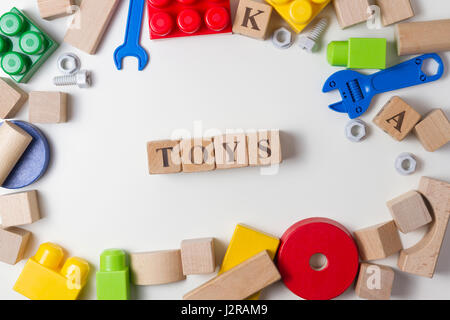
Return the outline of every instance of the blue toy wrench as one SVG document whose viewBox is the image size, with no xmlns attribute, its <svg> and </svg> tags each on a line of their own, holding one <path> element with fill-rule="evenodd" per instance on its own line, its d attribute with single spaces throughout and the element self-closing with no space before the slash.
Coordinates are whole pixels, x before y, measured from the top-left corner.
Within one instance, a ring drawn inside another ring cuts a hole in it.
<svg viewBox="0 0 450 320">
<path fill-rule="evenodd" d="M 371 75 L 364 75 L 351 70 L 344 70 L 336 72 L 328 78 L 323 87 L 324 93 L 339 89 L 343 101 L 329 105 L 329 108 L 337 112 L 347 113 L 351 119 L 359 117 L 369 108 L 372 98 L 377 94 L 390 91 L 434 81 L 440 79 L 444 71 L 444 65 L 439 55 L 433 53 L 423 55 L 399 64 L 395 66 L 378 72 Z M 435 75 L 429 76 L 422 71 L 423 62 L 428 59 L 433 59 L 438 63 L 439 67 Z"/>
<path fill-rule="evenodd" d="M 122 69 L 122 62 L 124 58 L 128 56 L 132 56 L 137 58 L 139 63 L 139 70 L 143 70 L 147 64 L 149 59 L 146 51 L 139 45 L 141 32 L 142 22 L 145 4 L 145 0 L 130 0 L 127 25 L 126 30 L 124 43 L 115 50 L 114 55 L 114 59 L 117 69 L 120 70 Z"/>
</svg>

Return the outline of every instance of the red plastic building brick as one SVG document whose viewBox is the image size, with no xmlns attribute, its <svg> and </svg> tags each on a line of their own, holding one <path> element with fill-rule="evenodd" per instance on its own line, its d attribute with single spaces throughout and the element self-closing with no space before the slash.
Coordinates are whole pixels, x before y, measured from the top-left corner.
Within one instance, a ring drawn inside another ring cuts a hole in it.
<svg viewBox="0 0 450 320">
<path fill-rule="evenodd" d="M 231 33 L 232 29 L 230 14 L 230 4 L 229 0 L 147 0 L 149 16 L 150 38 L 155 39 L 192 36 L 225 33 Z"/>
</svg>

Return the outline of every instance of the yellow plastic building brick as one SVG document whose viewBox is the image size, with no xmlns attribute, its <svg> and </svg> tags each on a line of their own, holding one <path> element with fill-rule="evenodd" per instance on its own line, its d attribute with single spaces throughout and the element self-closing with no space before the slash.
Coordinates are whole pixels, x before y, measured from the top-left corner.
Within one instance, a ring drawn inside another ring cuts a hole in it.
<svg viewBox="0 0 450 320">
<path fill-rule="evenodd" d="M 266 0 L 279 14 L 290 26 L 296 33 L 300 33 L 325 7 L 329 4 L 331 0 Z"/>
<path fill-rule="evenodd" d="M 13 289 L 17 292 L 32 300 L 76 300 L 81 290 L 84 286 L 89 272 L 89 264 L 85 260 L 75 257 L 68 258 L 60 269 L 64 256 L 64 251 L 60 246 L 50 243 L 43 243 L 39 248 L 35 256 L 29 259 L 15 284 Z"/>
<path fill-rule="evenodd" d="M 220 274 L 229 270 L 264 250 L 268 251 L 270 257 L 274 259 L 276 253 L 279 245 L 280 239 L 253 229 L 247 226 L 240 224 L 238 224 L 235 229 L 234 233 L 231 240 L 224 257 L 219 273 Z M 260 294 L 258 293 L 248 298 L 251 300 L 258 300 Z"/>
</svg>

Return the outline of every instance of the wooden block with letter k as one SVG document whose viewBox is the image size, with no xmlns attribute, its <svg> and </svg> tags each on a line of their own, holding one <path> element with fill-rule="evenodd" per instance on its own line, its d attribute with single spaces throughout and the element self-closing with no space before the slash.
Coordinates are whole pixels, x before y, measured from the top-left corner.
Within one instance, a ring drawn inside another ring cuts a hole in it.
<svg viewBox="0 0 450 320">
<path fill-rule="evenodd" d="M 258 39 L 265 39 L 266 34 L 270 19 L 272 11 L 272 7 L 269 5 L 254 1 L 250 0 L 240 0 L 234 22 L 233 27 L 233 33 L 236 33 Z"/>
</svg>

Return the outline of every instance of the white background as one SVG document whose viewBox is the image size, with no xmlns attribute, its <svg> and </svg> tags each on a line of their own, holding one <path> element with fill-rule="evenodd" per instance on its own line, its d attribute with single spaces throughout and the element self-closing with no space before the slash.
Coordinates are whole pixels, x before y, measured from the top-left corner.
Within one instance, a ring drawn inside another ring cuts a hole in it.
<svg viewBox="0 0 450 320">
<path fill-rule="evenodd" d="M 450 181 L 450 144 L 434 153 L 427 153 L 413 134 L 402 142 L 396 142 L 372 123 L 373 117 L 392 95 L 399 95 L 423 114 L 439 106 L 450 116 L 450 78 L 447 70 L 441 81 L 377 96 L 368 112 L 361 117 L 369 124 L 369 137 L 359 145 L 348 141 L 343 133 L 348 117 L 328 110 L 327 105 L 340 99 L 338 93 L 322 94 L 321 89 L 326 78 L 338 69 L 327 64 L 324 46 L 317 54 L 307 54 L 295 45 L 287 50 L 275 49 L 270 40 L 260 41 L 238 35 L 225 35 L 171 39 L 163 41 L 149 41 L 146 17 L 141 42 L 152 58 L 144 72 L 138 72 L 134 58 L 126 59 L 123 71 L 116 71 L 112 56 L 114 49 L 122 43 L 129 1 L 122 1 L 97 54 L 91 57 L 64 43 L 24 88 L 28 90 L 59 90 L 51 84 L 57 72 L 56 61 L 59 54 L 70 51 L 79 54 L 84 68 L 93 71 L 95 85 L 90 89 L 62 88 L 71 94 L 69 123 L 39 126 L 50 140 L 52 155 L 49 170 L 42 179 L 28 188 L 39 190 L 43 219 L 25 228 L 34 233 L 25 258 L 32 256 L 41 242 L 51 241 L 63 246 L 69 253 L 87 259 L 92 267 L 89 283 L 80 298 L 95 299 L 95 274 L 102 249 L 117 247 L 133 252 L 178 248 L 182 239 L 212 236 L 216 238 L 217 259 L 220 263 L 236 224 L 241 222 L 280 237 L 291 224 L 308 217 L 323 216 L 337 220 L 351 231 L 392 219 L 384 202 L 416 187 L 422 175 Z M 257 167 L 203 173 L 149 176 L 147 166 L 146 141 L 170 138 L 173 132 L 180 129 L 193 130 L 194 121 L 201 121 L 204 132 L 210 128 L 224 129 L 279 128 L 282 132 L 281 141 L 285 160 L 275 176 L 262 175 Z M 447 232 L 435 276 L 432 280 L 396 271 L 392 299 L 450 299 L 450 238 Z M 388 60 L 390 65 L 412 57 L 398 58 L 395 49 L 393 27 L 370 31 L 364 24 L 343 30 L 339 28 L 333 9 L 330 5 L 321 15 L 330 17 L 331 24 L 323 39 L 323 44 L 352 37 L 387 37 L 389 44 Z M 165 285 L 133 288 L 133 297 L 140 299 L 176 299 L 213 276 L 189 276 L 186 281 Z M 0 12 L 8 11 L 13 5 L 23 9 L 61 43 L 70 17 L 47 22 L 40 19 L 35 0 L 0 1 Z M 417 20 L 449 18 L 450 2 L 446 0 L 413 0 Z M 0 264 L 0 299 L 23 299 L 12 288 L 24 265 L 25 260 L 14 266 Z M 418 173 L 407 177 L 401 176 L 394 170 L 394 159 L 402 152 L 413 152 L 420 161 Z M 263 299 L 299 299 L 280 282 L 263 291 Z M 405 248 L 413 245 L 425 233 L 425 229 L 402 237 Z M 16 117 L 26 121 L 29 110 L 27 104 Z M 352 286 L 339 299 L 356 298 Z M 396 255 L 378 262 L 396 266 Z M 441 55 L 448 68 L 450 55 L 446 53 Z M 280 26 L 280 19 L 274 18 L 274 27 Z"/>
</svg>

